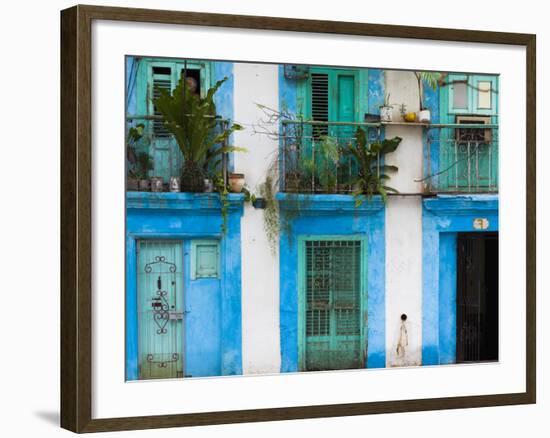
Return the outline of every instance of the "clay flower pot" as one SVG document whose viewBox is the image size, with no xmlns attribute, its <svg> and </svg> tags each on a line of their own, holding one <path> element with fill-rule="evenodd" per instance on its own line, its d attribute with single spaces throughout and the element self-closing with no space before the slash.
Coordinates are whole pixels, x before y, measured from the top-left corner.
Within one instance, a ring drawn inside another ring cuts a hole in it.
<svg viewBox="0 0 550 438">
<path fill-rule="evenodd" d="M 230 173 L 229 176 L 229 187 L 232 193 L 241 193 L 245 183 L 245 179 L 244 174 L 238 173 Z"/>
<path fill-rule="evenodd" d="M 151 184 L 151 191 L 154 192 L 162 192 L 163 190 L 163 181 L 162 177 L 152 177 L 150 178 Z"/>
<path fill-rule="evenodd" d="M 140 179 L 138 183 L 139 192 L 140 191 L 150 191 L 151 186 L 150 181 L 149 179 Z"/>
</svg>

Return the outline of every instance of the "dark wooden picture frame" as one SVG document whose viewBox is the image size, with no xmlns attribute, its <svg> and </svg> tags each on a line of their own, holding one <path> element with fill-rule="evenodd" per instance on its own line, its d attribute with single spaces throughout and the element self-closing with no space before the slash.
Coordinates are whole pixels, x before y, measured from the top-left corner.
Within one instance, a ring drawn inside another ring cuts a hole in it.
<svg viewBox="0 0 550 438">
<path fill-rule="evenodd" d="M 526 392 L 520 393 L 326 405 L 169 415 L 92 419 L 92 258 L 91 254 L 92 242 L 92 159 L 91 144 L 92 132 L 91 49 L 93 20 L 105 20 L 288 31 L 461 42 L 517 45 L 526 47 L 526 114 L 536 114 L 536 36 L 531 34 L 510 33 L 295 19 L 267 17 L 88 6 L 79 5 L 61 12 L 61 427 L 78 433 L 106 431 L 296 419 L 492 406 L 536 403 L 536 295 L 535 270 L 536 258 L 535 235 L 536 201 L 536 117 L 526 117 L 526 188 L 526 312 Z"/>
</svg>

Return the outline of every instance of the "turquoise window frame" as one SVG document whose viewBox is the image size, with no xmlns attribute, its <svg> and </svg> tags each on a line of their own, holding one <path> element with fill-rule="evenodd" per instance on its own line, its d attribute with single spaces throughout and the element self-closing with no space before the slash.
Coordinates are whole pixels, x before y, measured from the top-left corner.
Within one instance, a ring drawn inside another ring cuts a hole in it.
<svg viewBox="0 0 550 438">
<path fill-rule="evenodd" d="M 221 270 L 220 257 L 220 244 L 219 240 L 211 239 L 202 239 L 198 240 L 192 240 L 191 243 L 190 274 L 191 280 L 208 279 L 219 279 Z M 214 263 L 215 265 L 215 270 L 214 274 L 207 275 L 199 273 L 199 265 L 197 257 L 199 256 L 200 246 L 215 246 L 216 250 L 216 258 Z"/>
<path fill-rule="evenodd" d="M 444 123 L 454 123 L 453 119 L 453 115 L 471 115 L 498 116 L 498 101 L 499 79 L 497 75 L 464 74 L 450 73 L 447 78 L 447 86 L 441 88 L 441 108 L 443 112 L 441 122 Z M 454 81 L 466 81 L 467 87 L 467 108 L 453 108 L 454 94 Z M 478 91 L 477 89 L 479 82 L 490 82 L 491 84 L 491 97 L 491 109 L 482 109 L 478 108 Z"/>
<path fill-rule="evenodd" d="M 298 245 L 298 342 L 298 367 L 299 371 L 306 371 L 306 292 L 305 265 L 306 261 L 305 248 L 305 242 L 310 241 L 361 241 L 361 264 L 360 309 L 361 320 L 360 333 L 361 353 L 362 363 L 366 363 L 367 355 L 367 336 L 368 320 L 367 316 L 368 278 L 368 258 L 367 237 L 363 235 L 303 235 L 298 237 L 297 241 Z"/>
</svg>

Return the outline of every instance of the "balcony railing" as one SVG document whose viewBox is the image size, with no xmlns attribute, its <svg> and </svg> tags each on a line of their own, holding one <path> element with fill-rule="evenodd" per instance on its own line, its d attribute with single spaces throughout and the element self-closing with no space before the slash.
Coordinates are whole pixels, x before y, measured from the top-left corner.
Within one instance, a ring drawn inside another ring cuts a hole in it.
<svg viewBox="0 0 550 438">
<path fill-rule="evenodd" d="M 392 123 L 315 122 L 309 121 L 283 120 L 281 124 L 281 153 L 279 157 L 279 170 L 280 190 L 284 192 L 309 193 L 352 193 L 359 169 L 355 157 L 349 151 L 349 146 L 356 146 L 356 132 L 359 127 L 366 131 L 369 144 L 381 140 L 382 129 L 392 125 Z M 422 183 L 422 188 L 417 193 L 427 195 L 441 193 L 498 193 L 498 125 L 484 124 L 467 124 L 417 124 L 411 125 L 423 128 L 423 173 L 415 180 Z M 377 169 L 382 164 L 380 157 L 376 164 Z M 409 125 L 404 123 L 393 123 L 395 125 Z"/>
<path fill-rule="evenodd" d="M 280 190 L 284 192 L 299 193 L 338 193 L 343 194 L 352 192 L 357 178 L 358 170 L 357 161 L 349 150 L 349 146 L 355 147 L 357 128 L 361 127 L 367 134 L 368 142 L 374 142 L 380 139 L 380 125 L 368 123 L 336 122 L 323 122 L 284 120 L 281 125 L 280 137 L 281 141 L 281 154 L 279 158 L 279 172 Z M 380 166 L 380 160 L 376 161 L 376 168 Z"/>
<path fill-rule="evenodd" d="M 163 119 L 162 116 L 154 115 L 128 115 L 126 118 L 128 128 L 141 123 L 145 124 L 143 136 L 138 143 L 134 145 L 137 153 L 144 152 L 148 153 L 152 158 L 153 169 L 149 171 L 149 177 L 156 176 L 162 177 L 166 184 L 171 176 L 180 176 L 182 169 L 184 159 L 180 149 L 173 135 L 165 129 L 162 123 Z M 221 171 L 225 182 L 227 185 L 229 157 L 227 153 L 223 153 L 217 169 L 208 169 L 211 170 Z M 222 131 L 229 127 L 229 121 L 224 119 L 218 118 L 216 125 L 216 130 Z M 223 147 L 227 144 L 219 144 L 219 147 Z M 217 134 L 214 131 L 212 135 Z"/>
<path fill-rule="evenodd" d="M 437 125 L 428 125 L 426 136 L 426 159 L 424 163 L 424 173 L 423 180 L 425 192 L 430 193 L 498 193 L 498 166 L 499 160 L 498 137 L 498 125 L 480 124 L 457 124 Z"/>
</svg>

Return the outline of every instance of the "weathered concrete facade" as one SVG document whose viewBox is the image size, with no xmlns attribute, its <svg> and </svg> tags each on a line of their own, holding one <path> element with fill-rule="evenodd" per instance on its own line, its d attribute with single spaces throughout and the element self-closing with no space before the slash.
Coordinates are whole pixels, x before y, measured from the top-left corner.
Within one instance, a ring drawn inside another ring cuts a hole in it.
<svg viewBox="0 0 550 438">
<path fill-rule="evenodd" d="M 308 197 L 307 205 L 291 218 L 292 230 L 282 230 L 276 253 L 270 250 L 264 227 L 263 210 L 254 208 L 240 199 L 232 199 L 228 233 L 224 236 L 217 231 L 219 220 L 210 206 L 191 209 L 164 204 L 171 194 L 163 193 L 153 196 L 156 203 L 147 201 L 151 196 L 131 194 L 128 199 L 128 260 L 133 261 L 135 248 L 132 238 L 215 239 L 221 241 L 222 253 L 220 304 L 218 351 L 210 353 L 216 363 L 207 370 L 185 370 L 184 375 L 251 374 L 293 372 L 305 369 L 303 336 L 306 330 L 300 308 L 302 278 L 299 243 L 317 237 L 361 239 L 365 255 L 362 281 L 364 297 L 361 320 L 362 366 L 370 368 L 454 363 L 456 343 L 456 241 L 459 232 L 498 231 L 498 194 L 432 193 L 426 198 L 426 174 L 437 174 L 439 155 L 428 148 L 429 127 L 403 123 L 379 127 L 379 135 L 386 138 L 401 137 L 402 141 L 397 150 L 386 157 L 386 164 L 399 167 L 388 183 L 401 193 L 390 196 L 386 204 L 378 196 L 356 208 L 351 194 L 299 194 Z M 231 144 L 249 149 L 247 153 L 231 154 L 230 169 L 245 174 L 248 187 L 256 194 L 274 157 L 281 153 L 281 137 L 259 134 L 254 126 L 265 119 L 265 112 L 258 104 L 289 117 L 307 116 L 307 96 L 299 79 L 289 77 L 282 65 L 210 62 L 208 84 L 225 76 L 229 77 L 216 98 L 221 116 L 243 125 L 245 129 L 234 133 Z M 394 121 L 401 118 L 397 104 L 405 104 L 409 111 L 418 111 L 418 82 L 413 72 L 370 69 L 345 69 L 355 75 L 354 122 L 361 123 L 365 114 L 377 114 L 386 94 L 390 94 Z M 137 333 L 135 289 L 130 281 L 127 291 L 129 322 L 127 326 L 127 379 L 137 379 Z M 432 113 L 432 124 L 441 123 L 441 102 L 449 103 L 439 87 L 434 91 L 425 86 L 425 103 Z M 133 86 L 133 75 L 128 73 L 128 113 L 133 114 L 148 110 L 140 105 L 139 84 Z M 287 195 L 281 191 L 277 196 L 281 215 L 294 208 Z M 135 80 L 139 82 L 138 64 L 143 68 L 144 60 L 128 60 L 128 71 L 138 70 Z M 186 278 L 183 293 L 191 293 L 197 282 Z M 193 350 L 184 350 L 188 364 L 195 360 Z M 487 221 L 488 226 L 474 227 L 480 218 Z M 196 337 L 205 335 L 197 325 Z M 445 123 L 450 123 L 449 114 L 444 112 Z M 129 267 L 127 279 L 136 273 Z M 147 75 L 142 71 L 141 81 L 147 81 Z M 282 129 L 278 122 L 273 126 L 276 131 Z M 186 343 L 198 342 L 187 336 Z M 177 202 L 185 202 L 180 193 Z"/>
</svg>

